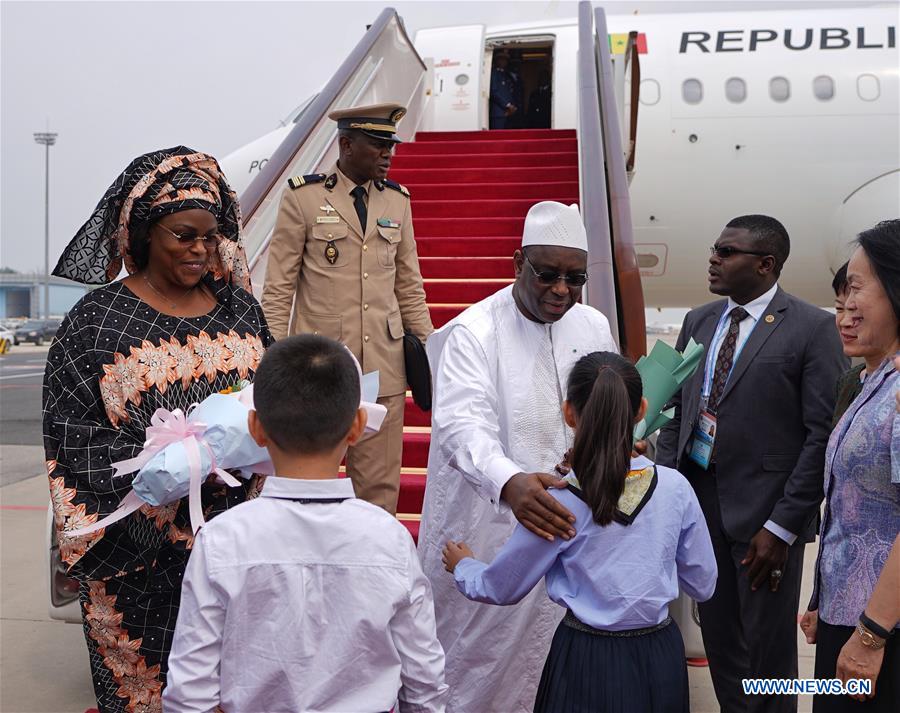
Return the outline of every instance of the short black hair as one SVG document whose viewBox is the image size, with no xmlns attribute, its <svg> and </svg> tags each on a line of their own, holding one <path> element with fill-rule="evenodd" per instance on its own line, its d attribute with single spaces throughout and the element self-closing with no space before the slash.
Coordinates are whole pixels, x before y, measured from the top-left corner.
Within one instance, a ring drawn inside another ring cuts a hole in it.
<svg viewBox="0 0 900 713">
<path fill-rule="evenodd" d="M 880 222 L 875 226 L 859 234 L 856 242 L 864 251 L 891 304 L 896 319 L 900 322 L 900 219 L 893 219 Z"/>
<path fill-rule="evenodd" d="M 773 256 L 775 263 L 774 271 L 776 276 L 780 275 L 783 266 L 788 258 L 790 250 L 790 239 L 785 227 L 776 219 L 769 216 L 758 214 L 752 214 L 737 217 L 728 222 L 727 228 L 747 229 L 754 241 L 765 253 Z"/>
<path fill-rule="evenodd" d="M 847 291 L 847 274 L 849 261 L 843 264 L 835 273 L 832 282 L 832 288 L 836 297 L 841 295 Z"/>
<path fill-rule="evenodd" d="M 254 407 L 267 436 L 283 451 L 294 454 L 318 454 L 331 450 L 345 437 L 352 424 L 360 404 L 360 378 L 350 351 L 337 342 L 321 336 L 305 334 L 292 336 L 278 341 L 263 356 L 254 378 Z"/>
</svg>

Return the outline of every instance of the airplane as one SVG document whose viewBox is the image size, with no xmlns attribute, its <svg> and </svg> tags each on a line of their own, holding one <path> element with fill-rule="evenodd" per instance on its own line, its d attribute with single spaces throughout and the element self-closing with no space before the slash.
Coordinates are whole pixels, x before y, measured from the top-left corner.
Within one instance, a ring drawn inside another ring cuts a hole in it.
<svg viewBox="0 0 900 713">
<path fill-rule="evenodd" d="M 608 18 L 609 46 L 613 55 L 635 45 L 641 69 L 637 108 L 621 95 L 632 117 L 638 109 L 636 138 L 626 135 L 627 155 L 635 161 L 629 193 L 635 246 L 646 305 L 683 307 L 709 300 L 705 277 L 707 251 L 728 219 L 744 213 L 764 212 L 782 219 L 792 236 L 793 253 L 781 281 L 784 288 L 819 305 L 831 305 L 831 272 L 845 261 L 853 235 L 880 220 L 900 215 L 900 134 L 898 130 L 898 60 L 895 17 L 891 9 L 817 10 L 620 16 Z M 419 57 L 401 52 L 427 68 L 424 90 L 417 79 L 399 78 L 393 68 L 387 74 L 419 101 L 419 131 L 489 131 L 488 95 L 493 61 L 501 51 L 518 61 L 526 98 L 547 73 L 551 83 L 550 129 L 573 129 L 579 121 L 576 70 L 579 25 L 576 19 L 492 27 L 472 26 L 420 29 L 413 42 Z M 245 209 L 245 231 L 257 289 L 264 270 L 260 247 L 271 230 L 277 198 L 273 188 L 258 187 L 268 164 L 293 168 L 284 146 L 306 115 L 322 109 L 315 95 L 297 107 L 278 128 L 225 157 L 221 163 Z M 58 559 L 51 511 L 47 524 L 52 618 L 80 621 L 73 583 Z M 334 125 L 318 116 L 309 128 L 306 167 L 322 166 L 333 149 Z M 348 85 L 341 85 L 326 102 L 342 101 L 346 90 L 363 96 L 377 79 L 365 56 Z M 391 47 L 394 52 L 405 29 L 395 27 Z M 270 186 L 283 185 L 282 176 L 269 171 Z M 379 101 L 387 101 L 386 89 L 378 84 Z M 534 181 L 541 181 L 540 168 L 534 168 Z"/>
<path fill-rule="evenodd" d="M 635 167 L 630 189 L 634 242 L 647 307 L 685 307 L 709 301 L 705 272 L 708 250 L 729 218 L 748 213 L 772 214 L 784 223 L 792 239 L 791 255 L 780 282 L 786 290 L 820 306 L 832 305 L 831 275 L 849 257 L 851 241 L 859 231 L 900 214 L 900 55 L 897 48 L 896 6 L 864 8 L 777 10 L 608 16 L 611 51 L 621 53 L 627 32 L 638 31 L 640 75 Z M 575 129 L 577 118 L 576 84 L 577 20 L 573 18 L 497 26 L 473 25 L 420 29 L 412 43 L 430 67 L 431 106 L 419 129 L 426 131 L 489 130 L 488 96 L 493 59 L 501 52 L 518 59 L 526 98 L 545 70 L 550 75 L 552 96 L 550 128 Z M 239 193 L 252 181 L 315 97 L 311 97 L 294 111 L 279 128 L 224 157 L 223 168 Z"/>
</svg>

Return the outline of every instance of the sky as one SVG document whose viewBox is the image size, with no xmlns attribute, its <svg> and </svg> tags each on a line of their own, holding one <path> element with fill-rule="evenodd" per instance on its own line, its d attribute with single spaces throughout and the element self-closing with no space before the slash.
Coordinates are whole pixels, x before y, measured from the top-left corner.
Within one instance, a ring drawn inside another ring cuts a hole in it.
<svg viewBox="0 0 900 713">
<path fill-rule="evenodd" d="M 269 131 L 327 80 L 388 2 L 229 2 L 222 0 L 199 2 L 79 2 L 0 1 L 0 265 L 26 272 L 44 272 L 44 147 L 34 143 L 33 132 L 58 131 L 57 144 L 50 149 L 50 267 L 118 174 L 135 157 L 150 150 L 182 144 L 221 157 Z M 410 38 L 419 28 L 463 24 L 500 24 L 577 16 L 576 1 L 517 0 L 510 2 L 427 1 L 390 3 L 404 19 Z M 603 2 L 609 14 L 683 11 L 866 5 L 866 1 L 672 2 Z"/>
</svg>

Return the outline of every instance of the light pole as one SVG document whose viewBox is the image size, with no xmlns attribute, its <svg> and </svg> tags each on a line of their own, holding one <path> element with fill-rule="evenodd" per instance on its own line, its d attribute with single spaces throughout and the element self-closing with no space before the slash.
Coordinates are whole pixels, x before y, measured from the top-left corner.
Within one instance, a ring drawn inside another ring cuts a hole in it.
<svg viewBox="0 0 900 713">
<path fill-rule="evenodd" d="M 54 132 L 34 132 L 34 138 L 37 143 L 45 145 L 45 250 L 44 261 L 45 265 L 44 280 L 44 317 L 49 319 L 49 282 L 50 278 L 49 271 L 49 152 L 50 146 L 54 145 L 58 134 Z"/>
</svg>

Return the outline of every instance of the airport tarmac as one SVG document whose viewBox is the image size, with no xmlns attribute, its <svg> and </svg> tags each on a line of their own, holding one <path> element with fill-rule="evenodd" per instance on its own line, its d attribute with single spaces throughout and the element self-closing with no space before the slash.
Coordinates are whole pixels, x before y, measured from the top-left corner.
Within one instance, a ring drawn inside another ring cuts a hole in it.
<svg viewBox="0 0 900 713">
<path fill-rule="evenodd" d="M 41 446 L 40 401 L 43 362 L 48 348 L 21 345 L 0 360 L 0 542 L 0 713 L 81 713 L 94 706 L 87 655 L 81 625 L 52 621 L 47 614 L 46 512 L 48 497 L 43 450 Z M 707 667 L 689 667 L 691 710 L 695 713 L 714 713 L 718 709 Z M 801 677 L 812 678 L 814 647 L 806 644 L 798 628 L 799 669 Z M 806 548 L 801 606 L 808 601 L 816 552 L 815 544 Z M 799 710 L 803 713 L 811 710 L 811 697 L 801 696 Z"/>
</svg>

